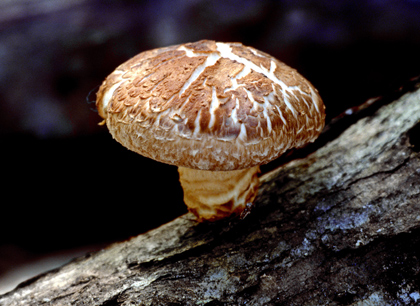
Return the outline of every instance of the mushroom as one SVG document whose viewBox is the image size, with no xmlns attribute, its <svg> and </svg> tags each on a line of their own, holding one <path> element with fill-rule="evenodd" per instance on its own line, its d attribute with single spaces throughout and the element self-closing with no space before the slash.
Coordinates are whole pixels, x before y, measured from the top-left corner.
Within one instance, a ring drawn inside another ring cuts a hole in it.
<svg viewBox="0 0 420 306">
<path fill-rule="evenodd" d="M 301 147 L 308 142 L 313 142 L 324 128 L 325 108 L 317 90 L 295 70 L 269 55 L 254 48 L 237 43 L 226 43 L 203 40 L 198 42 L 176 45 L 142 52 L 121 65 L 104 80 L 97 94 L 97 109 L 113 137 L 125 147 L 142 155 L 164 163 L 178 166 L 180 181 L 184 194 L 184 201 L 190 211 L 197 216 L 198 221 L 213 221 L 235 215 L 243 214 L 254 201 L 259 185 L 259 166 L 273 160 L 289 149 Z"/>
</svg>

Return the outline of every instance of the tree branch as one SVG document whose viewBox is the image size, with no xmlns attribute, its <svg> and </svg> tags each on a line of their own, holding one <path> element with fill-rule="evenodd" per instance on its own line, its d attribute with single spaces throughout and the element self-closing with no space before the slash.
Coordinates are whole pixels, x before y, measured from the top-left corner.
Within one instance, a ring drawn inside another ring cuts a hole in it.
<svg viewBox="0 0 420 306">
<path fill-rule="evenodd" d="M 404 96 L 352 125 L 337 137 L 307 157 L 292 161 L 261 177 L 261 186 L 255 207 L 249 216 L 242 220 L 232 220 L 208 224 L 197 224 L 189 213 L 156 229 L 96 253 L 87 255 L 64 266 L 23 283 L 13 291 L 0 298 L 0 305 L 240 305 L 363 305 L 363 301 L 376 305 L 420 303 L 420 247 L 420 90 Z"/>
</svg>

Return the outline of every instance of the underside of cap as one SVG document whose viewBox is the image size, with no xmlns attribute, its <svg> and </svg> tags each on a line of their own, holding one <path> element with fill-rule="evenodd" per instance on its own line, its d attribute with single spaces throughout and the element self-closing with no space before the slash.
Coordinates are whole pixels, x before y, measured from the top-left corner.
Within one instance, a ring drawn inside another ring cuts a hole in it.
<svg viewBox="0 0 420 306">
<path fill-rule="evenodd" d="M 299 147 L 316 139 L 324 126 L 325 116 L 324 106 L 316 89 L 295 70 L 265 53 L 238 43 L 222 43 L 211 41 L 200 41 L 195 43 L 184 44 L 143 52 L 118 67 L 103 83 L 97 95 L 97 107 L 114 138 L 129 149 L 147 157 L 169 164 L 195 169 L 219 171 L 248 168 L 269 162 L 290 148 Z"/>
</svg>

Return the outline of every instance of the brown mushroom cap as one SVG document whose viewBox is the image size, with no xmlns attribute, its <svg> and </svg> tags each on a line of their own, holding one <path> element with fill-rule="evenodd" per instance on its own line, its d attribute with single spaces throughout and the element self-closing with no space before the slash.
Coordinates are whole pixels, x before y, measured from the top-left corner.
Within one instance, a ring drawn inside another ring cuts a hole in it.
<svg viewBox="0 0 420 306">
<path fill-rule="evenodd" d="M 141 53 L 121 65 L 105 79 L 97 94 L 97 107 L 114 138 L 128 148 L 142 155 L 164 163 L 196 169 L 218 171 L 248 168 L 269 162 L 290 148 L 299 147 L 316 139 L 324 126 L 325 115 L 324 106 L 316 89 L 295 70 L 267 54 L 239 43 L 224 43 L 204 40 L 196 42 L 155 49 Z"/>
</svg>

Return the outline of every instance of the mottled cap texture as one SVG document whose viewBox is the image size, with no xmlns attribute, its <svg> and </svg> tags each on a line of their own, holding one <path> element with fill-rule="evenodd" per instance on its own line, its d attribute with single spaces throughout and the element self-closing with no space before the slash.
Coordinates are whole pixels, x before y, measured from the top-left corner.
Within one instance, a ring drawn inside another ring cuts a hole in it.
<svg viewBox="0 0 420 306">
<path fill-rule="evenodd" d="M 97 108 L 113 137 L 124 146 L 142 155 L 164 163 L 196 169 L 218 171 L 248 168 L 267 163 L 291 148 L 297 148 L 316 139 L 325 125 L 325 108 L 317 90 L 294 69 L 265 53 L 239 43 L 226 43 L 204 40 L 193 43 L 189 43 L 151 50 L 139 54 L 116 68 L 102 84 L 97 94 Z"/>
</svg>

